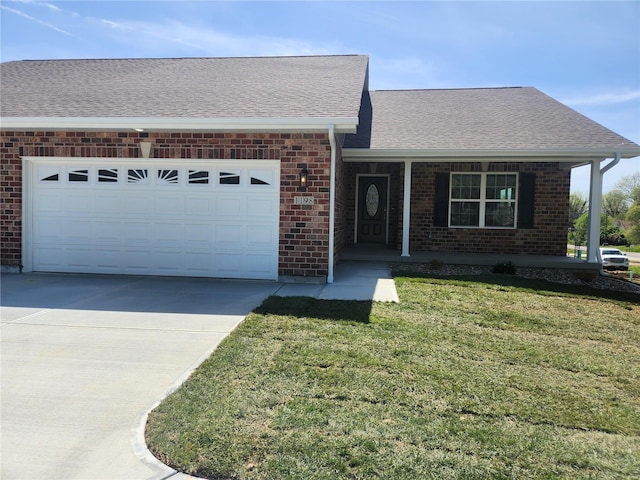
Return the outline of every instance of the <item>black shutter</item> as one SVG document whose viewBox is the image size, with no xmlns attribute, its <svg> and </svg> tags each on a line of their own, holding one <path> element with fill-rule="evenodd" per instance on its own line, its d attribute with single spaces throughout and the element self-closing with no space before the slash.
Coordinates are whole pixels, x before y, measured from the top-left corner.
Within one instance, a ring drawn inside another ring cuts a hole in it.
<svg viewBox="0 0 640 480">
<path fill-rule="evenodd" d="M 450 177 L 449 173 L 435 173 L 434 216 L 434 226 L 441 227 L 447 227 L 449 214 L 448 210 L 449 204 L 449 183 Z"/>
<path fill-rule="evenodd" d="M 518 223 L 517 228 L 528 229 L 534 228 L 535 195 L 535 173 L 520 173 L 520 188 L 518 204 Z"/>
</svg>

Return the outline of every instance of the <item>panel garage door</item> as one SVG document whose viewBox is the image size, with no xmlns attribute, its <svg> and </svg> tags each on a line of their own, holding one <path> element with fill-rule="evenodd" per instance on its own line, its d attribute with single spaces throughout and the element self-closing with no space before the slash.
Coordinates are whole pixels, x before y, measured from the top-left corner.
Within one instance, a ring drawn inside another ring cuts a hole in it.
<svg viewBox="0 0 640 480">
<path fill-rule="evenodd" d="M 56 161 L 33 161 L 31 165 L 30 245 L 33 271 L 192 276 L 232 278 L 277 279 L 279 208 L 279 161 L 187 163 L 183 160 L 164 161 L 150 160 L 67 159 Z"/>
</svg>

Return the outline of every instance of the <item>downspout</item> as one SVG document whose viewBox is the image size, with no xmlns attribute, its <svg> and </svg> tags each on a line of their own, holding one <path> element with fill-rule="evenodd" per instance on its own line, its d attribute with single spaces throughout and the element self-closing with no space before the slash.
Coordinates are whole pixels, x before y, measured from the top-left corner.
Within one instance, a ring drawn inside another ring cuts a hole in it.
<svg viewBox="0 0 640 480">
<path fill-rule="evenodd" d="M 621 158 L 621 154 L 618 152 L 614 154 L 614 158 L 613 161 L 608 164 L 600 170 L 601 176 L 603 176 L 607 171 L 613 167 L 618 164 Z"/>
<path fill-rule="evenodd" d="M 327 283 L 331 285 L 334 281 L 334 249 L 335 221 L 335 187 L 336 153 L 335 130 L 335 126 L 331 123 L 328 127 L 329 140 L 331 148 L 330 167 L 330 178 L 329 219 L 329 237 L 328 260 L 328 268 Z"/>
<path fill-rule="evenodd" d="M 591 167 L 591 179 L 589 205 L 589 224 L 587 250 L 587 261 L 589 262 L 602 264 L 602 262 L 599 248 L 600 244 L 600 233 L 602 205 L 602 178 L 605 173 L 619 163 L 621 155 L 620 152 L 616 152 L 612 161 L 602 168 L 600 168 L 600 162 L 593 161 Z M 605 272 L 601 267 L 601 273 Z"/>
</svg>

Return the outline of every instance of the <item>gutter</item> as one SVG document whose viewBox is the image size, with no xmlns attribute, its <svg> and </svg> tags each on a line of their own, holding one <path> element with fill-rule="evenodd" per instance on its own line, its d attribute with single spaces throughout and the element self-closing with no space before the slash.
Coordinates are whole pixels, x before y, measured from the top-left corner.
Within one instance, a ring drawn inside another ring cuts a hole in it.
<svg viewBox="0 0 640 480">
<path fill-rule="evenodd" d="M 610 157 L 614 154 L 618 155 L 622 158 L 632 158 L 640 156 L 640 147 L 632 145 L 624 147 L 607 149 L 599 148 L 585 148 L 569 149 L 565 148 L 555 149 L 511 149 L 377 149 L 357 148 L 343 149 L 343 158 L 345 162 L 373 161 L 392 162 L 401 162 L 408 158 L 413 159 L 433 159 L 437 161 L 444 158 L 450 161 L 466 161 L 470 158 L 487 158 L 493 161 L 512 161 L 514 157 L 540 158 L 545 157 L 577 158 L 583 160 L 587 157 L 603 160 Z"/>
<path fill-rule="evenodd" d="M 331 148 L 330 173 L 330 180 L 329 221 L 329 240 L 328 263 L 328 268 L 327 283 L 331 285 L 334 281 L 334 255 L 335 215 L 335 192 L 336 156 L 335 126 L 331 123 L 328 127 L 329 140 Z"/>
<path fill-rule="evenodd" d="M 312 131 L 325 130 L 328 124 L 332 125 L 335 131 L 342 133 L 355 133 L 359 121 L 357 117 L 281 117 L 277 118 L 243 117 L 212 118 L 176 117 L 1 117 L 0 124 L 3 130 L 97 131 L 117 131 L 128 130 L 147 131 L 250 131 L 281 130 Z"/>
</svg>

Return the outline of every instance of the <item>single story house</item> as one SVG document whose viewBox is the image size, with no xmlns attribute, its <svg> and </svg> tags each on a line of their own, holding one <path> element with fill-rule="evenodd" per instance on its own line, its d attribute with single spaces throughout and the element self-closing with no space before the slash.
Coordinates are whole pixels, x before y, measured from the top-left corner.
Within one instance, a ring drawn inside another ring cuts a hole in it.
<svg viewBox="0 0 640 480">
<path fill-rule="evenodd" d="M 598 238 L 602 173 L 620 159 L 640 156 L 640 147 L 531 87 L 430 90 L 369 91 L 367 55 L 294 57 L 59 60 L 6 62 L 1 65 L 0 181 L 2 204 L 0 214 L 1 263 L 3 271 L 28 271 L 168 275 L 284 280 L 308 277 L 321 282 L 333 282 L 333 268 L 346 248 L 376 245 L 397 252 L 398 258 L 421 252 L 509 253 L 565 256 L 571 168 L 591 163 L 592 238 Z M 591 240 L 586 261 L 597 263 L 597 242 Z M 603 169 L 602 161 L 613 158 Z"/>
</svg>

